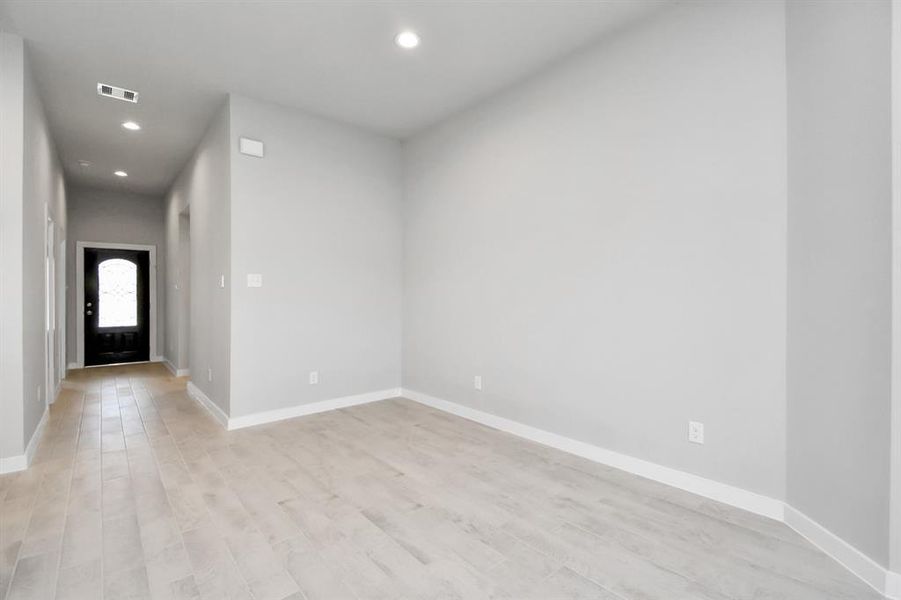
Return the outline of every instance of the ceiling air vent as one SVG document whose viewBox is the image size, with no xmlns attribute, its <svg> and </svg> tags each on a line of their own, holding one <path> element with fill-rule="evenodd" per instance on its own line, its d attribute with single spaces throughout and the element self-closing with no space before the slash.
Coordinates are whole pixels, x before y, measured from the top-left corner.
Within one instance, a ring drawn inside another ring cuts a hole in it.
<svg viewBox="0 0 901 600">
<path fill-rule="evenodd" d="M 97 83 L 97 91 L 99 95 L 120 100 L 137 103 L 138 99 L 138 92 L 102 83 Z"/>
</svg>

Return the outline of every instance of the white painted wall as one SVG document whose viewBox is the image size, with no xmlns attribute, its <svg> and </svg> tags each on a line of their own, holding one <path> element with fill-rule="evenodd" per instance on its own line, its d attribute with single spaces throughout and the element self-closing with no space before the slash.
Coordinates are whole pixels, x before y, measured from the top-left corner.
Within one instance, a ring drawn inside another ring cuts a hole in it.
<svg viewBox="0 0 901 600">
<path fill-rule="evenodd" d="M 888 566 L 889 509 L 891 310 L 891 35 L 890 3 L 835 0 L 828 2 L 794 0 L 787 7 L 788 108 L 788 192 L 788 502 L 883 565 Z"/>
<path fill-rule="evenodd" d="M 228 415 L 229 410 L 230 380 L 231 299 L 230 264 L 230 207 L 229 106 L 226 102 L 212 119 L 204 136 L 192 158 L 174 183 L 165 200 L 165 231 L 167 248 L 179 248 L 179 217 L 187 208 L 190 213 L 190 299 L 188 358 L 193 383 Z M 184 356 L 173 357 L 183 340 L 179 343 L 179 312 L 173 309 L 166 321 L 166 335 L 171 344 L 167 348 L 167 358 L 182 368 Z M 168 258 L 166 293 L 169 307 L 181 306 L 175 288 L 178 270 L 175 266 L 176 255 L 172 253 Z M 225 275 L 225 287 L 219 287 L 219 277 Z M 208 377 L 208 369 L 212 371 L 212 381 Z"/>
<path fill-rule="evenodd" d="M 167 248 L 164 229 L 164 207 L 162 198 L 113 190 L 104 190 L 85 188 L 73 188 L 70 193 L 68 254 L 67 263 L 68 313 L 71 317 L 68 323 L 68 361 L 77 362 L 76 322 L 77 318 L 76 257 L 76 245 L 78 241 L 152 245 L 157 247 L 157 348 L 160 352 L 165 346 L 166 299 L 165 294 Z"/>
<path fill-rule="evenodd" d="M 55 221 L 57 236 L 66 236 L 66 198 L 62 173 L 44 115 L 43 108 L 28 66 L 28 58 L 20 37 L 0 32 L 0 399 L 0 457 L 7 458 L 23 454 L 38 426 L 48 401 L 56 390 L 47 388 L 45 333 L 45 235 L 48 216 Z M 61 337 L 55 336 L 51 350 L 58 357 Z M 62 314 L 62 306 L 56 305 L 57 317 Z M 55 260 L 62 260 L 61 252 L 57 251 Z"/>
<path fill-rule="evenodd" d="M 601 44 L 405 143 L 404 387 L 627 454 L 781 499 L 785 480 L 786 159 L 784 5 L 778 2 L 696 2 L 684 4 L 616 35 Z M 705 446 L 687 443 L 688 420 L 706 423 Z M 483 376 L 484 392 L 473 390 L 473 375 Z"/>
<path fill-rule="evenodd" d="M 401 145 L 396 141 L 293 110 L 236 96 L 231 97 L 231 235 L 232 335 L 231 417 L 400 386 L 401 278 Z M 264 159 L 238 154 L 238 139 L 241 135 L 265 142 Z M 246 274 L 262 273 L 263 288 L 247 288 Z M 308 385 L 308 372 L 319 370 L 320 384 Z M 192 205 L 191 221 L 197 218 Z"/>
</svg>

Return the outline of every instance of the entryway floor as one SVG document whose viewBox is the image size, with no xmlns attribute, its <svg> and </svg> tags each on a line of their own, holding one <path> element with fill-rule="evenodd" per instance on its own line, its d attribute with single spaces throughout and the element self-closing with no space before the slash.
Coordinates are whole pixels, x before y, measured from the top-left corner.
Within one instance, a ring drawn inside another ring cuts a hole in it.
<svg viewBox="0 0 901 600">
<path fill-rule="evenodd" d="M 47 430 L 31 469 L 0 477 L 1 596 L 11 599 L 240 598 L 269 599 L 575 598 L 610 599 L 876 599 L 881 597 L 784 525 L 499 432 L 401 398 L 226 433 L 186 392 L 186 380 L 173 377 L 159 363 L 73 371 L 51 411 Z"/>
</svg>

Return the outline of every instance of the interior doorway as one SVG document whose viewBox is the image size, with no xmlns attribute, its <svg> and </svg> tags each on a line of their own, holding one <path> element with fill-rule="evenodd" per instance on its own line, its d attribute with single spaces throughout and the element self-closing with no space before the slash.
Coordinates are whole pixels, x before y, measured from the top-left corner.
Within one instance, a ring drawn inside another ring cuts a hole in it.
<svg viewBox="0 0 901 600">
<path fill-rule="evenodd" d="M 178 242 L 177 287 L 178 296 L 177 349 L 178 363 L 177 367 L 179 375 L 186 375 L 190 373 L 189 356 L 190 318 L 190 289 L 191 267 L 190 234 L 190 211 L 188 206 L 179 216 L 178 226 L 179 230 Z"/>
<path fill-rule="evenodd" d="M 58 378 L 56 337 L 57 339 L 56 318 L 58 293 L 57 288 L 58 283 L 56 257 L 56 228 L 53 219 L 48 215 L 46 220 L 45 243 L 45 321 L 44 347 L 45 351 L 45 369 L 44 396 L 46 406 L 55 401 Z"/>
</svg>

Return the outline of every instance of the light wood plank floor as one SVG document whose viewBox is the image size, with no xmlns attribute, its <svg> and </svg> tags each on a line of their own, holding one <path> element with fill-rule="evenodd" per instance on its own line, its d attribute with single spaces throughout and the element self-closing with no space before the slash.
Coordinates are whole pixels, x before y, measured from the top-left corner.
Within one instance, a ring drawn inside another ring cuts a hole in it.
<svg viewBox="0 0 901 600">
<path fill-rule="evenodd" d="M 33 468 L 0 478 L 1 597 L 12 599 L 250 598 L 261 599 L 591 598 L 596 599 L 874 599 L 880 597 L 783 525 L 525 441 L 400 398 L 228 433 L 184 394 L 185 380 L 172 377 L 159 364 L 74 371 L 53 410 Z"/>
</svg>

